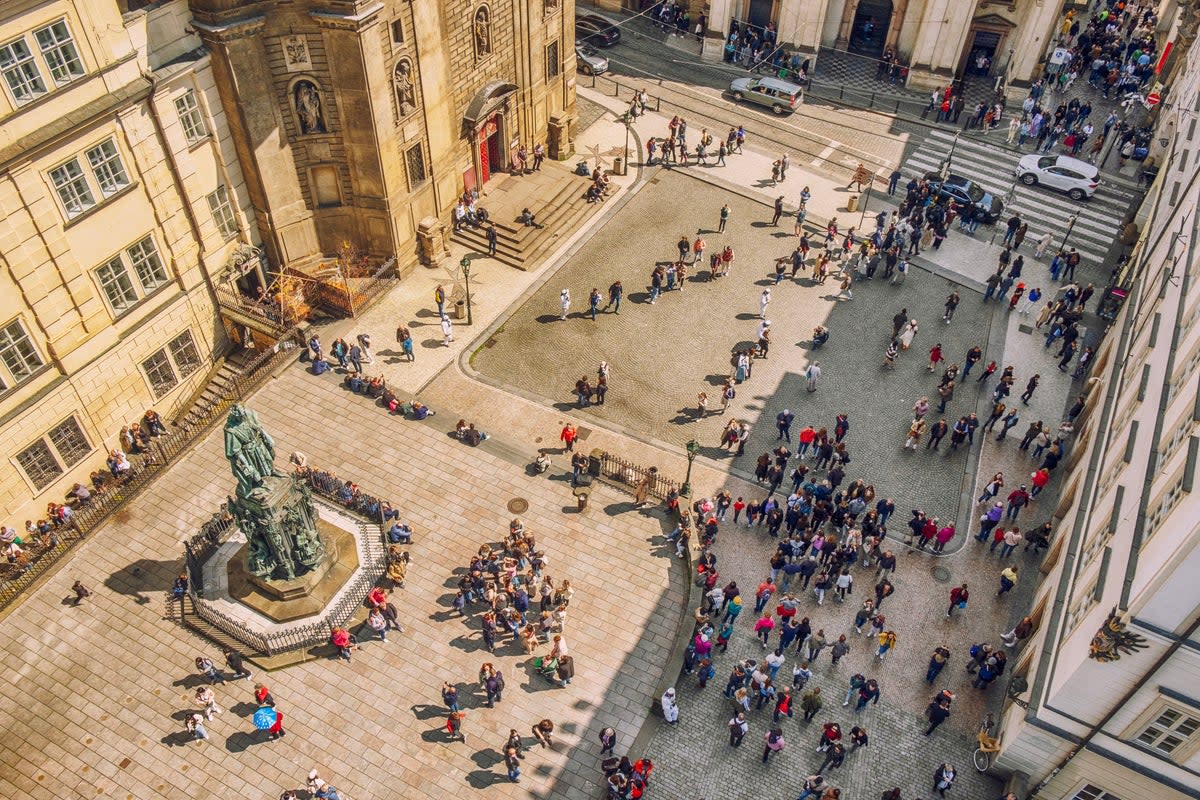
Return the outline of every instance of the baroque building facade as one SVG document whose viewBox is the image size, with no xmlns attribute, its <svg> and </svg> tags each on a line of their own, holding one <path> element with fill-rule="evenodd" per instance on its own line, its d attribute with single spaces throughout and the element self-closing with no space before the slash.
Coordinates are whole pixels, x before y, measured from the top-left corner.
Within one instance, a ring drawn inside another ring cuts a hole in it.
<svg viewBox="0 0 1200 800">
<path fill-rule="evenodd" d="M 152 407 L 168 420 L 186 410 L 242 328 L 227 332 L 219 301 L 234 283 L 251 297 L 285 267 L 305 270 L 332 259 L 348 243 L 377 264 L 394 258 L 398 273 L 443 256 L 450 212 L 463 190 L 480 189 L 511 165 L 517 146 L 543 144 L 552 158 L 569 155 L 575 78 L 573 5 L 559 0 L 261 0 L 13 0 L 0 4 L 0 427 L 5 457 L 0 467 L 0 520 L 9 525 L 37 519 L 75 483 L 100 469 L 120 430 Z"/>
<path fill-rule="evenodd" d="M 304 268 L 335 252 L 342 241 L 354 242 L 371 258 L 396 256 L 400 265 L 411 265 L 418 251 L 431 261 L 438 257 L 436 229 L 464 190 L 482 189 L 493 175 L 508 168 L 519 145 L 545 144 L 553 155 L 566 155 L 574 100 L 573 6 L 557 0 L 201 0 L 190 0 L 195 26 L 212 55 L 221 95 L 247 179 L 260 237 L 273 263 Z"/>
<path fill-rule="evenodd" d="M 693 19 L 704 13 L 707 24 L 704 52 L 708 57 L 719 58 L 732 21 L 759 27 L 774 25 L 781 43 L 818 58 L 821 50 L 846 50 L 877 59 L 886 49 L 895 52 L 910 67 L 909 86 L 942 86 L 966 72 L 1019 84 L 1031 82 L 1040 74 L 1044 58 L 1051 52 L 1065 12 L 1071 8 L 1082 14 L 1089 4 L 1072 0 L 690 0 L 687 4 Z M 600 7 L 637 9 L 635 0 L 597 0 Z M 986 69 L 979 69 L 981 55 L 987 59 Z"/>
<path fill-rule="evenodd" d="M 1159 135 L 1169 140 L 1162 169 L 1138 216 L 1146 223 L 1132 259 L 1112 290 L 1127 298 L 1096 356 L 1083 413 L 1077 420 L 1061 501 L 1054 513 L 1056 536 L 1045 558 L 1031 613 L 1038 628 L 1016 660 L 1001 719 L 999 769 L 1016 775 L 1028 797 L 1081 800 L 1179 799 L 1200 796 L 1200 502 L 1195 481 L 1200 445 L 1200 234 L 1196 212 L 1200 199 L 1200 57 L 1194 46 L 1196 15 L 1189 7 L 1171 36 L 1186 53 L 1157 122 Z"/>
<path fill-rule="evenodd" d="M 45 506 L 103 464 L 121 429 L 155 407 L 165 417 L 186 402 L 207 376 L 214 355 L 228 346 L 208 286 L 256 223 L 207 54 L 198 38 L 185 32 L 188 13 L 182 0 L 137 10 L 114 2 L 19 0 L 0 5 L 0 434 L 5 459 L 0 464 L 0 506 L 9 525 L 45 516 Z"/>
</svg>

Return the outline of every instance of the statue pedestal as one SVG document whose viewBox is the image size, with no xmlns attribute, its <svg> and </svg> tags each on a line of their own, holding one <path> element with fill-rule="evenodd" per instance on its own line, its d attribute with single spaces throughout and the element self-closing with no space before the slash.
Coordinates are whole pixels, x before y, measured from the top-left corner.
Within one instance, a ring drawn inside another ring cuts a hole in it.
<svg viewBox="0 0 1200 800">
<path fill-rule="evenodd" d="M 255 577 L 246 571 L 246 551 L 249 545 L 244 543 L 229 560 L 227 565 L 228 593 L 231 598 L 277 623 L 288 622 L 320 613 L 359 567 L 358 549 L 354 536 L 343 529 L 318 518 L 317 528 L 325 545 L 326 555 L 318 567 L 292 580 L 269 580 Z"/>
</svg>

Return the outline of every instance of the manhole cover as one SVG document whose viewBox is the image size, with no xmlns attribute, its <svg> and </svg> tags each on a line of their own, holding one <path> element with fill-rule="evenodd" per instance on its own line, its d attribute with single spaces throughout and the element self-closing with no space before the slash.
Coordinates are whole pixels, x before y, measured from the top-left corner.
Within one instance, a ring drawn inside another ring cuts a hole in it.
<svg viewBox="0 0 1200 800">
<path fill-rule="evenodd" d="M 941 565 L 932 567 L 931 572 L 934 579 L 940 582 L 949 582 L 951 578 L 951 574 L 949 570 Z"/>
<path fill-rule="evenodd" d="M 515 514 L 524 513 L 529 508 L 529 504 L 527 500 L 523 498 L 514 498 L 508 502 L 507 507 L 508 511 Z"/>
</svg>

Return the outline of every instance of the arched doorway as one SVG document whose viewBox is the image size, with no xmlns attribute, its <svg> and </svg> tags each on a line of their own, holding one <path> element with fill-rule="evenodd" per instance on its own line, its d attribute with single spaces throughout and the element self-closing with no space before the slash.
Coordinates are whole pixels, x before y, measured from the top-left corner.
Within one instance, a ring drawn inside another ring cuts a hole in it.
<svg viewBox="0 0 1200 800">
<path fill-rule="evenodd" d="M 464 125 L 466 133 L 472 144 L 472 164 L 463 173 L 464 187 L 468 190 L 482 187 L 492 175 L 508 168 L 508 149 L 504 143 L 517 134 L 509 116 L 509 103 L 517 89 L 515 85 L 501 81 L 491 81 L 475 95 L 464 114 Z"/>
<path fill-rule="evenodd" d="M 852 52 L 878 58 L 883 52 L 893 12 L 893 0 L 860 0 L 855 13 L 847 49 Z"/>
</svg>

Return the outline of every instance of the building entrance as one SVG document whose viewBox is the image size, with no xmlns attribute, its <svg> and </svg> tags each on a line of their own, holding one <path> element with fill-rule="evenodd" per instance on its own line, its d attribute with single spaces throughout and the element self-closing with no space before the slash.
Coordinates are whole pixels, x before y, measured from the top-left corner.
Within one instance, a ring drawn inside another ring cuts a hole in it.
<svg viewBox="0 0 1200 800">
<path fill-rule="evenodd" d="M 889 0 L 860 0 L 855 13 L 848 48 L 851 52 L 878 58 L 883 52 L 893 11 L 893 2 Z"/>
</svg>

